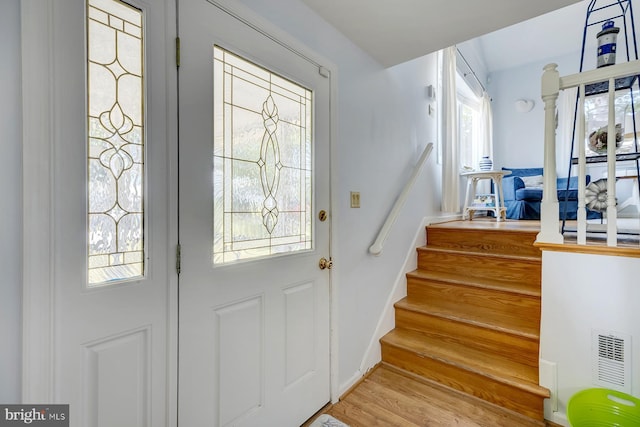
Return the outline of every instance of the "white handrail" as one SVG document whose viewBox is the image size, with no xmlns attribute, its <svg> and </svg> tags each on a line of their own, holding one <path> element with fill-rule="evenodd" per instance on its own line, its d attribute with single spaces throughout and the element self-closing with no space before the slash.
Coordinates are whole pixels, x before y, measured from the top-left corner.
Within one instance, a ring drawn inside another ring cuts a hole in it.
<svg viewBox="0 0 640 427">
<path fill-rule="evenodd" d="M 377 256 L 382 252 L 383 246 L 388 236 L 390 231 L 398 216 L 400 210 L 401 210 L 405 203 L 409 193 L 413 186 L 426 160 L 429 156 L 433 148 L 433 143 L 428 143 L 418 161 L 409 180 L 406 184 L 396 201 L 392 209 L 382 227 L 380 230 L 376 239 L 369 249 L 370 254 Z"/>
</svg>

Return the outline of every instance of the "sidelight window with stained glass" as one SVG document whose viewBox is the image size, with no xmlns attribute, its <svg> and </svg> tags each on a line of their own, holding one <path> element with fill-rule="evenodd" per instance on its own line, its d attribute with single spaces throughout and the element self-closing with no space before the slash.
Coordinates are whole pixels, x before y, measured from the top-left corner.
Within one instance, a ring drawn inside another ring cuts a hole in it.
<svg viewBox="0 0 640 427">
<path fill-rule="evenodd" d="M 116 0 L 89 0 L 87 6 L 87 74 L 88 94 L 87 98 L 88 124 L 88 286 L 96 286 L 120 280 L 134 279 L 144 276 L 144 161 L 143 52 L 143 15 L 141 11 L 123 2 Z"/>
<path fill-rule="evenodd" d="M 312 91 L 294 82 L 219 47 L 214 46 L 214 110 L 213 175 L 214 229 L 213 262 L 218 265 L 235 261 L 312 249 Z"/>
</svg>

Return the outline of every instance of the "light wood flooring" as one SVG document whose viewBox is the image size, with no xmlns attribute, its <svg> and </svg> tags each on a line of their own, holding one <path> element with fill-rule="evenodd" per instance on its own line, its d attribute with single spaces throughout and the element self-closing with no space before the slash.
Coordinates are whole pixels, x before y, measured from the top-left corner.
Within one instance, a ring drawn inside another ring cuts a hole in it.
<svg viewBox="0 0 640 427">
<path fill-rule="evenodd" d="M 358 385 L 345 394 L 339 402 L 326 408 L 303 426 L 307 426 L 322 413 L 328 414 L 352 427 L 394 426 L 405 427 L 455 427 L 552 427 L 556 424 L 537 421 L 444 386 L 407 373 L 385 364 L 380 364 L 373 369 Z"/>
</svg>

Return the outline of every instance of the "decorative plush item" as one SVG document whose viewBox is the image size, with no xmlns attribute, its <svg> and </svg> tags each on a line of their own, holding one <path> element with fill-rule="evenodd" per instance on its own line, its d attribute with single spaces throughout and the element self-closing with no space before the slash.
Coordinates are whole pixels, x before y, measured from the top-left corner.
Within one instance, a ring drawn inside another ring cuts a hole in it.
<svg viewBox="0 0 640 427">
<path fill-rule="evenodd" d="M 585 201 L 587 208 L 594 211 L 601 212 L 606 211 L 607 207 L 607 179 L 603 178 L 592 182 L 586 187 L 585 192 Z"/>
<path fill-rule="evenodd" d="M 597 153 L 604 154 L 607 152 L 608 128 L 607 126 L 603 126 L 589 135 L 589 149 Z M 620 147 L 622 140 L 622 127 L 620 123 L 615 124 L 616 136 L 616 148 Z"/>
<path fill-rule="evenodd" d="M 541 175 L 537 175 L 533 176 L 525 176 L 521 177 L 521 178 L 524 183 L 525 187 L 534 188 L 543 188 L 543 176 Z"/>
</svg>

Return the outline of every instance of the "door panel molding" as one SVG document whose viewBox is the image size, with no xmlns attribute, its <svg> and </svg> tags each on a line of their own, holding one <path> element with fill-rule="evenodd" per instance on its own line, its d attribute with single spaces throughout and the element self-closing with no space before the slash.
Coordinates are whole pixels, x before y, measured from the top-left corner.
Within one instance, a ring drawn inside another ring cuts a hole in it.
<svg viewBox="0 0 640 427">
<path fill-rule="evenodd" d="M 150 343 L 151 337 L 151 324 L 138 330 L 123 332 L 117 335 L 104 338 L 85 345 L 84 352 L 83 369 L 85 373 L 85 382 L 83 396 L 85 402 L 82 407 L 88 410 L 82 415 L 83 421 L 83 426 L 92 427 L 103 425 L 121 424 L 122 420 L 137 418 L 141 426 L 148 425 L 151 418 L 151 367 L 152 363 Z M 105 377 L 109 377 L 108 386 L 117 387 L 116 391 L 101 389 Z M 117 412 L 111 409 L 118 407 Z"/>
<path fill-rule="evenodd" d="M 218 376 L 217 393 L 220 411 L 218 415 L 220 425 L 224 426 L 237 424 L 244 418 L 264 406 L 264 383 L 265 377 L 263 359 L 265 338 L 263 325 L 264 313 L 264 294 L 231 303 L 214 309 L 215 317 L 213 328 L 215 335 L 215 346 L 218 350 L 218 366 L 216 366 Z M 233 369 L 235 364 L 240 369 Z"/>
</svg>

